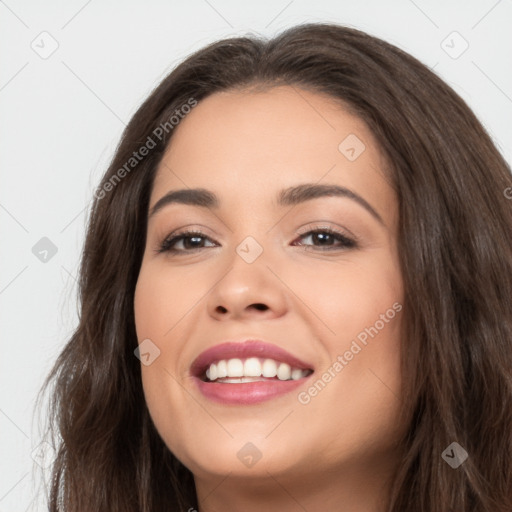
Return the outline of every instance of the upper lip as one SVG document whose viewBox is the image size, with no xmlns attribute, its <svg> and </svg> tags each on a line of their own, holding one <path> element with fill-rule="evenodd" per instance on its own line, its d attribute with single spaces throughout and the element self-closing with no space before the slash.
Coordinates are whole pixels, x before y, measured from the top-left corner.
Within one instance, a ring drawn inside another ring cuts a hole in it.
<svg viewBox="0 0 512 512">
<path fill-rule="evenodd" d="M 230 341 L 224 342 L 209 348 L 202 352 L 193 362 L 191 366 L 191 374 L 197 377 L 201 377 L 209 366 L 216 361 L 234 358 L 244 358 L 255 357 L 272 359 L 289 364 L 292 368 L 309 369 L 313 370 L 312 365 L 301 360 L 280 347 L 257 339 L 249 339 L 242 341 Z"/>
</svg>

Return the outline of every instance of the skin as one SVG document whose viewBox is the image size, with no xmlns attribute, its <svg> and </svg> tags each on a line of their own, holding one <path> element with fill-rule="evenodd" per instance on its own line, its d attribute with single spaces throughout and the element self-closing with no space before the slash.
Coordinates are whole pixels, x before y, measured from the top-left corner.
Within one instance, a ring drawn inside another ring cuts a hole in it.
<svg viewBox="0 0 512 512">
<path fill-rule="evenodd" d="M 349 349 L 359 333 L 372 326 L 396 303 L 403 304 L 403 287 L 397 252 L 398 201 L 385 173 L 386 163 L 368 127 L 329 97 L 284 85 L 263 91 L 217 92 L 199 103 L 177 126 L 169 147 L 156 174 L 149 209 L 170 190 L 201 187 L 216 193 L 221 201 L 218 209 L 172 203 L 149 218 L 146 248 L 135 293 L 135 319 L 139 343 L 148 337 L 160 349 L 160 356 L 142 370 L 144 391 L 150 414 L 165 444 L 194 474 L 201 512 L 228 511 L 313 511 L 382 512 L 390 477 L 398 462 L 397 438 L 404 431 L 397 422 L 400 403 L 400 313 L 386 323 L 337 373 L 332 364 Z M 223 341 L 247 336 L 272 342 L 313 365 L 315 375 L 295 391 L 256 405 L 225 405 L 210 401 L 198 391 L 188 369 L 200 352 Z M 382 224 L 354 200 L 344 197 L 320 197 L 292 206 L 278 206 L 275 200 L 280 189 L 304 183 L 334 184 L 346 187 L 363 197 L 382 218 Z M 177 242 L 178 254 L 156 252 L 164 238 L 184 228 L 202 231 L 206 237 L 194 245 Z M 342 247 L 336 239 L 303 234 L 327 226 L 359 240 L 357 248 Z M 250 265 L 235 250 L 248 235 L 255 239 L 264 252 Z M 365 144 L 365 150 L 352 162 L 337 147 L 351 133 Z M 306 405 L 298 400 L 298 393 L 306 390 L 330 368 L 334 376 Z M 242 463 L 236 453 L 250 441 L 261 452 L 261 459 L 250 468 Z"/>
</svg>

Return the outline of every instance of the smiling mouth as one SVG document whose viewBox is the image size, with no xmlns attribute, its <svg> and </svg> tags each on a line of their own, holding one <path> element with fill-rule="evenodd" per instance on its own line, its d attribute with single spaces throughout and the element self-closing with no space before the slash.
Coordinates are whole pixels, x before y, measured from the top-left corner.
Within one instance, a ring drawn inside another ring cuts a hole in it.
<svg viewBox="0 0 512 512">
<path fill-rule="evenodd" d="M 245 359 L 238 358 L 222 359 L 210 364 L 201 374 L 201 381 L 208 383 L 233 384 L 272 381 L 293 381 L 302 379 L 312 374 L 313 370 L 309 368 L 304 368 L 292 367 L 287 363 L 269 358 L 250 357 Z"/>
</svg>

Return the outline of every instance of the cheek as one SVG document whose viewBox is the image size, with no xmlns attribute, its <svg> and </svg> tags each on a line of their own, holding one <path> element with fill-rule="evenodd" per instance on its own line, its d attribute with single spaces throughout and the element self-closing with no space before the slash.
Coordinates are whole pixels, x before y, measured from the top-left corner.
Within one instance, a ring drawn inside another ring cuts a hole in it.
<svg viewBox="0 0 512 512">
<path fill-rule="evenodd" d="M 135 292 L 134 307 L 137 334 L 139 340 L 152 336 L 158 339 L 163 339 L 166 335 L 187 313 L 193 305 L 198 303 L 204 295 L 205 291 L 196 276 L 188 275 L 187 271 L 181 271 L 161 265 L 143 265 L 140 272 Z"/>
<path fill-rule="evenodd" d="M 182 392 L 182 377 L 177 363 L 180 359 L 184 344 L 176 343 L 180 339 L 186 339 L 187 333 L 182 330 L 186 322 L 181 322 L 186 316 L 192 306 L 197 303 L 200 296 L 200 288 L 198 283 L 182 272 L 156 265 L 143 264 L 137 282 L 134 299 L 134 310 L 137 338 L 139 343 L 148 338 L 158 347 L 158 355 L 150 365 L 141 364 L 142 385 L 147 407 L 157 430 L 168 447 L 178 456 L 183 455 L 180 446 L 175 445 L 177 439 L 181 439 L 180 434 L 183 418 L 180 414 L 170 413 L 170 411 L 186 411 L 185 417 L 190 416 L 190 398 Z"/>
<path fill-rule="evenodd" d="M 298 296 L 304 297 L 310 321 L 317 326 L 317 335 L 321 340 L 326 353 L 318 372 L 319 384 L 304 396 L 304 402 L 310 401 L 310 412 L 320 415 L 329 410 L 336 424 L 348 427 L 353 420 L 371 430 L 373 424 L 392 422 L 399 401 L 398 396 L 400 388 L 400 358 L 403 294 L 401 274 L 392 257 L 380 252 L 379 257 L 361 260 L 357 263 L 346 261 L 331 265 L 318 265 L 314 271 L 305 269 L 300 274 L 300 279 L 295 278 L 292 285 Z M 325 403 L 342 404 L 343 407 L 325 408 Z M 368 410 L 373 410 L 375 414 L 369 415 Z"/>
<path fill-rule="evenodd" d="M 401 275 L 392 257 L 383 251 L 358 260 L 342 260 L 330 263 L 326 262 L 292 271 L 284 278 L 309 311 L 308 316 L 314 313 L 312 319 L 319 327 L 319 335 L 324 339 L 329 339 L 341 349 L 347 341 L 351 340 L 366 329 L 378 322 L 378 330 L 383 332 L 389 329 L 382 329 L 381 315 L 387 315 L 385 320 L 395 320 L 396 312 L 392 305 L 396 303 L 402 304 L 403 294 Z"/>
<path fill-rule="evenodd" d="M 355 456 L 358 452 L 387 450 L 395 440 L 398 433 L 397 418 L 400 408 L 401 366 L 401 320 L 402 298 L 399 283 L 373 280 L 359 276 L 348 277 L 344 279 L 332 280 L 329 285 L 329 301 L 319 288 L 307 297 L 317 296 L 318 301 L 310 307 L 334 333 L 327 332 L 322 323 L 322 341 L 326 354 L 315 378 L 300 396 L 300 404 L 306 417 L 317 418 L 319 426 L 310 434 L 317 439 L 322 439 L 320 448 L 341 458 Z"/>
</svg>

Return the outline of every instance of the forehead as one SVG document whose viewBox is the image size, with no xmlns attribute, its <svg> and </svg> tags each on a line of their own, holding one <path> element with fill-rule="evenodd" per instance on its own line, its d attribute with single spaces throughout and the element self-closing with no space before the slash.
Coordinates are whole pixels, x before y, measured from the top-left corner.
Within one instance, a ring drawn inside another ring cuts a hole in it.
<svg viewBox="0 0 512 512">
<path fill-rule="evenodd" d="M 296 184 L 308 182 L 333 183 L 352 188 L 371 201 L 384 213 L 394 201 L 394 195 L 386 177 L 386 163 L 373 135 L 362 120 L 351 114 L 338 102 L 327 96 L 289 86 L 282 86 L 258 92 L 234 91 L 215 93 L 200 102 L 176 127 L 169 145 L 156 174 L 151 201 L 152 206 L 164 194 L 172 189 L 201 187 L 214 190 L 221 199 L 258 197 L 259 202 L 273 200 L 276 191 Z"/>
</svg>

